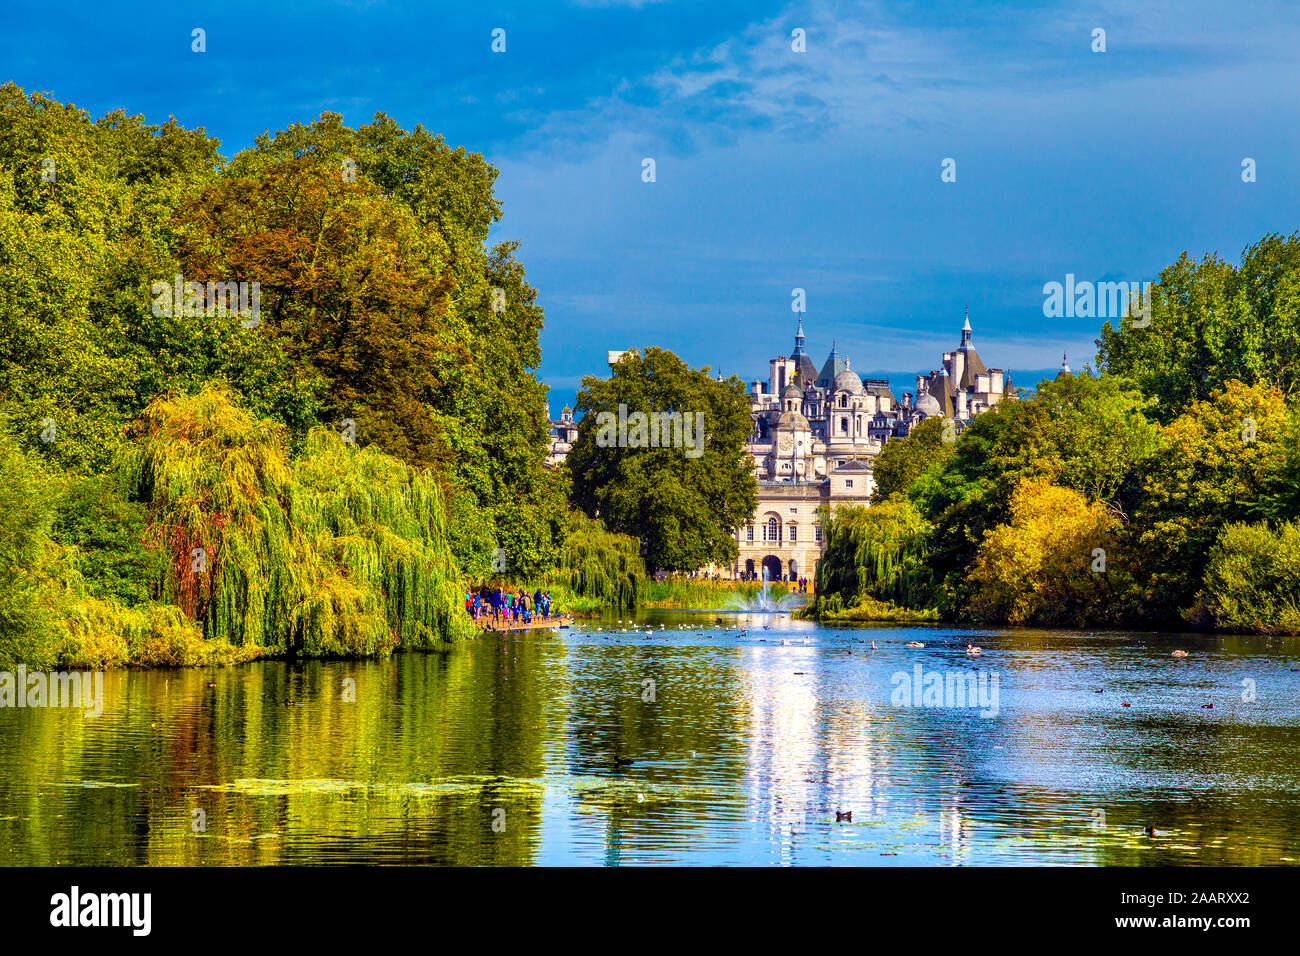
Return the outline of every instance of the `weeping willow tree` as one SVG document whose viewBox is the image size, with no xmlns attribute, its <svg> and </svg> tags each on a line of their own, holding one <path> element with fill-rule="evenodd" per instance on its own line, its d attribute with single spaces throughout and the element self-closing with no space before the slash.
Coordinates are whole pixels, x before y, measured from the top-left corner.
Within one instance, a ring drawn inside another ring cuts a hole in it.
<svg viewBox="0 0 1300 956">
<path fill-rule="evenodd" d="M 598 599 L 606 604 L 622 608 L 636 606 L 646 573 L 637 538 L 608 531 L 601 521 L 587 518 L 581 511 L 569 511 L 565 536 L 557 556 L 557 567 L 548 576 L 548 584 L 566 588 L 576 595 Z"/>
<path fill-rule="evenodd" d="M 817 571 L 818 602 L 838 597 L 838 605 L 847 607 L 867 598 L 917 610 L 929 607 L 933 599 L 933 579 L 923 553 L 927 524 L 910 502 L 902 501 L 867 507 L 843 507 L 823 516 L 824 534 L 827 545 Z"/>
<path fill-rule="evenodd" d="M 256 420 L 238 406 L 232 392 L 215 384 L 192 396 L 163 396 L 151 403 L 136 424 L 125 467 L 136 494 L 150 509 L 150 542 L 165 554 L 158 592 L 200 625 L 207 639 L 262 647 L 267 653 L 314 656 L 380 655 L 398 647 L 426 647 L 472 633 L 459 600 L 458 576 L 447 542 L 445 510 L 437 480 L 371 448 L 359 449 L 323 428 L 311 430 L 296 461 L 289 463 L 284 430 L 273 422 Z"/>
</svg>

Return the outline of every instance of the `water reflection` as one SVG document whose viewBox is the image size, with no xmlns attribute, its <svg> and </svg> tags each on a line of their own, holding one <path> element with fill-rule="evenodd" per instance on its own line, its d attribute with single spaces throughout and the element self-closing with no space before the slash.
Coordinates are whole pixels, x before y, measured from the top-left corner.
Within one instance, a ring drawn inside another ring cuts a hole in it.
<svg viewBox="0 0 1300 956">
<path fill-rule="evenodd" d="M 942 628 L 835 630 L 767 615 L 654 611 L 631 622 L 613 615 L 566 632 L 494 636 L 447 653 L 405 655 L 384 663 L 266 663 L 222 671 L 109 673 L 102 718 L 59 709 L 0 709 L 0 861 L 9 864 L 251 864 L 352 862 L 472 865 L 707 863 L 740 864 L 1293 864 L 1300 855 L 1300 768 L 1295 643 L 1274 639 L 1026 631 L 977 633 Z M 920 662 L 927 672 L 992 672 L 1000 677 L 999 715 L 987 720 L 971 707 L 894 707 L 891 676 Z M 968 638 L 985 648 L 979 659 L 965 656 Z M 1169 657 L 1175 646 L 1192 650 L 1185 661 Z"/>
</svg>

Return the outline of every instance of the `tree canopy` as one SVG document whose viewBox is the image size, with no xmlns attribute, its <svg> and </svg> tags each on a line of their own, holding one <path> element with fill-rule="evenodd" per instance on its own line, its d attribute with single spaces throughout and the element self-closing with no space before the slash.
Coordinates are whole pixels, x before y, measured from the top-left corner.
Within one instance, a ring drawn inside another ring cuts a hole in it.
<svg viewBox="0 0 1300 956">
<path fill-rule="evenodd" d="M 643 354 L 626 352 L 607 380 L 587 376 L 577 397 L 578 438 L 568 457 L 574 503 L 590 516 L 598 518 L 612 531 L 640 537 L 646 565 L 652 570 L 694 570 L 710 563 L 724 565 L 738 556 L 734 530 L 751 516 L 756 506 L 756 480 L 745 446 L 752 426 L 744 384 L 734 377 L 721 382 L 709 374 L 710 368 L 692 369 L 671 352 L 651 347 Z M 633 422 L 632 416 L 655 413 L 689 419 L 690 431 L 673 432 L 663 447 L 650 447 L 648 434 L 642 444 L 633 425 L 622 434 L 606 426 L 619 422 L 621 406 L 623 422 Z M 672 445 L 676 434 L 683 434 L 683 440 Z"/>
</svg>

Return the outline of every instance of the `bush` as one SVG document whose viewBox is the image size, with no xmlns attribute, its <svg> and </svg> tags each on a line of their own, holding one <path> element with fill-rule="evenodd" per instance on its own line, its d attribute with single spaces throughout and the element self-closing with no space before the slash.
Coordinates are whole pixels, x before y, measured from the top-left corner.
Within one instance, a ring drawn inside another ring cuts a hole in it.
<svg viewBox="0 0 1300 956">
<path fill-rule="evenodd" d="M 598 599 L 605 604 L 619 608 L 631 608 L 637 605 L 646 574 L 637 538 L 608 531 L 601 521 L 587 518 L 581 511 L 573 510 L 568 513 L 565 537 L 557 555 L 556 568 L 545 578 L 548 584 L 565 589 L 574 596 Z"/>
<path fill-rule="evenodd" d="M 973 590 L 969 611 L 976 620 L 988 623 L 1071 625 L 1109 621 L 1117 611 L 1116 596 L 1127 590 L 1128 578 L 1120 566 L 1118 547 L 1119 520 L 1099 503 L 1089 503 L 1079 492 L 1054 485 L 1043 478 L 1023 481 L 1011 496 L 1011 520 L 986 532 L 968 578 Z"/>
<path fill-rule="evenodd" d="M 1281 523 L 1275 530 L 1263 523 L 1233 523 L 1224 528 L 1210 554 L 1201 593 L 1188 618 L 1192 623 L 1217 629 L 1272 634 L 1300 634 L 1300 521 Z"/>
<path fill-rule="evenodd" d="M 148 517 L 144 506 L 127 498 L 111 474 L 103 477 L 71 479 L 58 504 L 52 532 L 55 541 L 72 549 L 71 561 L 82 577 L 85 593 L 89 596 L 117 602 L 129 607 L 151 602 L 153 590 L 162 573 L 162 557 L 159 551 L 146 546 L 145 539 Z"/>
<path fill-rule="evenodd" d="M 42 579 L 48 571 L 49 549 L 48 532 L 53 519 L 53 496 L 48 479 L 33 460 L 21 452 L 5 430 L 0 429 L 0 666 L 7 667 L 16 662 L 44 663 L 49 637 L 49 622 L 44 614 L 40 598 Z"/>
<path fill-rule="evenodd" d="M 93 597 L 74 602 L 57 624 L 56 653 L 57 665 L 68 668 L 95 669 L 126 666 L 155 667 L 178 667 L 233 664 L 260 657 L 261 649 L 254 646 L 239 648 L 226 643 L 205 641 L 197 626 L 176 607 L 158 605 L 129 609 Z"/>
</svg>

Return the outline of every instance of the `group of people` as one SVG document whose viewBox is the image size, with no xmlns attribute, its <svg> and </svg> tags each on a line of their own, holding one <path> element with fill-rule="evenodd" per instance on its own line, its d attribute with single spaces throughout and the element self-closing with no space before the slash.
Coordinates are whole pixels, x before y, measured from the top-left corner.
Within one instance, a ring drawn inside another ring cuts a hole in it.
<svg viewBox="0 0 1300 956">
<path fill-rule="evenodd" d="M 486 623 L 489 618 L 494 622 L 519 623 L 531 623 L 537 615 L 544 619 L 550 617 L 552 597 L 550 592 L 539 589 L 531 595 L 523 587 L 516 591 L 504 591 L 499 587 L 489 589 L 486 585 L 477 593 L 465 592 L 465 607 L 468 614 L 477 622 Z"/>
</svg>

